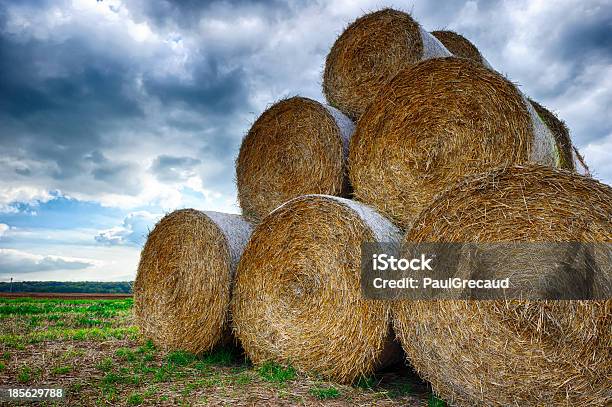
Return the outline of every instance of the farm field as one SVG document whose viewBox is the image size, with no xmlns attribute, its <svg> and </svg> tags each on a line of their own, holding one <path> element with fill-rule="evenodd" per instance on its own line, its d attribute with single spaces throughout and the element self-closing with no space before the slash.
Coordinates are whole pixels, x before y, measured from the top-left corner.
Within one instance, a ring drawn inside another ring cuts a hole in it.
<svg viewBox="0 0 612 407">
<path fill-rule="evenodd" d="M 397 366 L 375 376 L 363 379 L 353 386 L 340 385 L 296 372 L 292 367 L 273 364 L 255 367 L 235 348 L 222 348 L 205 355 L 196 356 L 182 351 L 166 352 L 156 349 L 152 343 L 140 337 L 138 328 L 133 323 L 131 298 L 104 299 L 88 298 L 0 298 L 0 382 L 1 386 L 28 387 L 62 387 L 67 394 L 64 400 L 38 402 L 39 405 L 176 405 L 249 406 L 260 405 L 277 406 L 306 405 L 341 406 L 366 405 L 389 406 L 444 406 L 444 403 L 432 396 L 427 385 L 421 381 L 406 366 Z M 17 405 L 21 404 L 0 401 L 4 405 Z"/>
</svg>

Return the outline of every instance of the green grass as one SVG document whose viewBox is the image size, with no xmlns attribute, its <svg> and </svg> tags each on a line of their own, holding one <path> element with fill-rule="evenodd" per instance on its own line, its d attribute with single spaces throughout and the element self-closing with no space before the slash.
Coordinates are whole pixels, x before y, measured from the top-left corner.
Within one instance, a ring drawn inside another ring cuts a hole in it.
<svg viewBox="0 0 612 407">
<path fill-rule="evenodd" d="M 27 366 L 23 366 L 19 371 L 17 378 L 18 382 L 22 383 L 26 383 L 33 379 L 34 374 L 33 370 L 29 367 Z"/>
<path fill-rule="evenodd" d="M 52 368 L 51 373 L 54 375 L 63 375 L 71 372 L 72 371 L 72 367 L 70 366 L 56 366 Z"/>
<path fill-rule="evenodd" d="M 428 407 L 445 407 L 447 406 L 446 402 L 436 397 L 435 395 L 431 394 L 429 399 L 428 400 Z"/>
<path fill-rule="evenodd" d="M 120 348 L 115 351 L 115 355 L 120 359 L 125 361 L 132 362 L 137 360 L 137 356 L 135 352 L 128 348 L 123 347 L 121 348 Z"/>
<path fill-rule="evenodd" d="M 140 405 L 144 403 L 144 399 L 143 395 L 137 393 L 133 393 L 128 396 L 127 400 L 127 404 L 131 406 L 136 406 Z"/>
<path fill-rule="evenodd" d="M 311 389 L 309 392 L 311 395 L 321 400 L 330 399 L 335 399 L 340 397 L 341 393 L 337 388 L 333 386 L 327 387 L 319 387 Z"/>
<path fill-rule="evenodd" d="M 202 360 L 206 363 L 217 365 L 225 366 L 229 366 L 234 364 L 237 358 L 236 351 L 235 349 L 226 347 L 222 347 L 217 349 L 203 356 Z"/>
<path fill-rule="evenodd" d="M 167 357 L 167 361 L 171 364 L 177 366 L 186 366 L 192 364 L 196 360 L 196 356 L 190 353 L 182 351 L 174 351 L 169 353 Z"/>
<path fill-rule="evenodd" d="M 76 322 L 76 325 L 80 327 L 110 327 L 111 323 L 109 322 L 97 319 L 90 318 L 89 316 L 84 316 L 79 318 L 78 318 Z"/>
<path fill-rule="evenodd" d="M 265 362 L 258 370 L 259 376 L 264 380 L 269 382 L 282 383 L 296 379 L 296 373 L 293 367 L 289 365 L 285 366 L 280 365 L 273 362 Z"/>
<path fill-rule="evenodd" d="M 99 300 L 82 300 L 48 299 L 18 298 L 16 299 L 2 299 L 0 306 L 0 315 L 31 315 L 74 312 L 83 313 L 91 313 L 95 315 L 112 317 L 121 311 L 130 311 L 133 305 L 133 301 L 131 298 L 121 299 Z"/>
<path fill-rule="evenodd" d="M 108 372 L 112 369 L 114 362 L 112 358 L 110 357 L 105 357 L 96 367 L 97 369 L 103 372 Z"/>
<path fill-rule="evenodd" d="M 245 385 L 250 383 L 254 380 L 253 379 L 252 375 L 247 372 L 242 372 L 234 375 L 231 379 L 232 383 L 239 385 Z"/>
</svg>

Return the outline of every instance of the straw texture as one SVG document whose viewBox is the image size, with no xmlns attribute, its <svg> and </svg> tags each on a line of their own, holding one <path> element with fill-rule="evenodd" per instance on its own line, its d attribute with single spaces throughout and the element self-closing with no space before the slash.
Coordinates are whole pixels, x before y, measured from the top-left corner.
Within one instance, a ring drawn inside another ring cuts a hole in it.
<svg viewBox="0 0 612 407">
<path fill-rule="evenodd" d="M 373 207 L 402 227 L 407 228 L 421 210 L 429 205 L 435 195 L 466 175 L 483 172 L 497 167 L 534 161 L 550 165 L 555 165 L 552 136 L 516 87 L 499 74 L 465 58 L 449 57 L 423 61 L 401 71 L 378 95 L 358 123 L 349 149 L 349 176 L 357 199 Z"/>
<path fill-rule="evenodd" d="M 160 220 L 150 233 L 142 252 L 134 287 L 135 314 L 137 322 L 145 337 L 151 338 L 156 345 L 164 349 L 180 349 L 195 353 L 207 352 L 216 345 L 229 339 L 229 305 L 231 288 L 235 267 L 250 235 L 252 227 L 239 216 L 214 212 L 202 212 L 192 209 L 176 210 Z"/>
<path fill-rule="evenodd" d="M 297 196 L 316 193 L 345 196 L 351 192 L 345 168 L 348 143 L 354 129 L 353 122 L 336 109 L 302 97 L 293 97 L 276 103 L 263 113 L 252 126 L 242 143 L 236 163 L 236 174 L 239 202 L 244 216 L 251 221 L 258 222 L 271 211 L 288 200 Z"/>
<path fill-rule="evenodd" d="M 443 300 L 439 301 L 397 301 L 393 306 L 395 329 L 409 359 L 420 375 L 431 382 L 435 392 L 455 405 L 464 406 L 538 406 L 543 405 L 604 406 L 611 402 L 610 375 L 612 368 L 612 301 L 474 301 Z M 534 165 L 495 170 L 485 175 L 471 177 L 444 192 L 420 215 L 413 228 L 404 238 L 408 242 L 612 242 L 612 188 L 588 178 L 567 171 Z M 607 275 L 598 276 L 609 285 L 612 278 L 608 266 Z"/>
<path fill-rule="evenodd" d="M 283 363 L 290 363 L 299 370 L 318 373 L 340 382 L 350 382 L 362 375 L 367 375 L 379 366 L 401 360 L 401 352 L 390 331 L 389 304 L 381 301 L 368 301 L 361 298 L 360 279 L 361 243 L 379 240 L 399 242 L 399 231 L 391 223 L 372 210 L 358 203 L 335 197 L 319 195 L 310 195 L 293 199 L 275 210 L 257 226 L 239 264 L 232 306 L 236 334 L 249 357 L 256 365 L 271 360 Z"/>
<path fill-rule="evenodd" d="M 482 55 L 475 45 L 462 35 L 452 31 L 444 30 L 432 31 L 431 34 L 439 40 L 452 54 L 459 57 L 466 58 L 490 68 L 491 67 L 487 60 Z"/>
<path fill-rule="evenodd" d="M 323 81 L 323 91 L 329 103 L 337 108 L 354 120 L 358 119 L 380 89 L 402 69 L 420 60 L 451 55 L 437 39 L 422 29 L 416 21 L 407 13 L 387 8 L 362 16 L 348 26 L 333 45 L 326 59 Z"/>
</svg>

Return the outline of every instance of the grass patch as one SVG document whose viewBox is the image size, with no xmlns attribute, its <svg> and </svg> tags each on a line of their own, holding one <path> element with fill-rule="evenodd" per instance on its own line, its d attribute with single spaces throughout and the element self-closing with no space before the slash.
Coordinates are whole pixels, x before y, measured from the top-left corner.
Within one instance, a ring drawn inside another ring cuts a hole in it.
<svg viewBox="0 0 612 407">
<path fill-rule="evenodd" d="M 333 386 L 327 387 L 319 387 L 311 389 L 309 392 L 311 395 L 321 400 L 330 399 L 334 399 L 339 398 L 341 394 L 339 390 Z"/>
<path fill-rule="evenodd" d="M 256 405 L 261 401 L 258 391 L 263 386 L 274 389 L 276 399 L 289 405 L 303 404 L 352 403 L 356 397 L 366 405 L 373 405 L 385 398 L 389 404 L 398 404 L 404 401 L 401 397 L 411 395 L 420 399 L 422 404 L 432 407 L 442 407 L 447 405 L 417 384 L 393 376 L 389 385 L 382 385 L 387 376 L 381 375 L 360 378 L 352 390 L 320 378 L 307 378 L 297 374 L 292 366 L 270 362 L 255 366 L 234 346 L 221 346 L 201 356 L 182 351 L 167 352 L 156 348 L 153 342 L 142 338 L 137 327 L 132 326 L 131 301 L 83 300 L 18 300 L 4 301 L 0 298 L 0 325 L 6 328 L 0 332 L 0 376 L 5 376 L 12 385 L 34 387 L 48 381 L 65 383 L 64 387 L 83 405 L 195 405 L 199 403 L 218 403 L 254 389 L 246 402 Z M 26 365 L 18 360 L 22 359 L 34 361 Z M 36 367 L 46 361 L 44 370 Z M 16 352 L 11 348 L 24 349 Z M 43 361 L 40 357 L 51 358 Z"/>
<path fill-rule="evenodd" d="M 28 324 L 30 328 L 35 328 L 39 326 L 40 324 L 41 318 L 38 316 L 32 316 L 30 319 Z"/>
<path fill-rule="evenodd" d="M 103 377 L 101 382 L 102 384 L 107 386 L 112 384 L 121 383 L 125 382 L 125 378 L 120 375 L 114 372 L 109 372 Z"/>
<path fill-rule="evenodd" d="M 172 376 L 172 368 L 167 365 L 162 365 L 162 366 L 158 368 L 154 371 L 153 378 L 155 382 L 166 382 L 170 380 Z"/>
<path fill-rule="evenodd" d="M 182 351 L 173 351 L 168 354 L 166 358 L 169 363 L 176 366 L 186 366 L 192 364 L 196 360 L 196 356 L 188 352 Z"/>
<path fill-rule="evenodd" d="M 143 404 L 144 400 L 144 399 L 143 395 L 137 393 L 133 393 L 128 396 L 127 400 L 127 404 L 131 406 L 137 406 Z"/>
<path fill-rule="evenodd" d="M 51 373 L 54 375 L 63 375 L 68 373 L 72 371 L 72 367 L 70 366 L 57 366 L 52 368 Z"/>
<path fill-rule="evenodd" d="M 245 385 L 251 383 L 253 379 L 251 375 L 247 372 L 242 372 L 230 377 L 231 382 L 238 385 Z"/>
<path fill-rule="evenodd" d="M 224 366 L 229 366 L 235 363 L 236 355 L 235 349 L 227 347 L 221 347 L 203 356 L 202 359 L 205 363 Z"/>
<path fill-rule="evenodd" d="M 32 344 L 47 341 L 70 340 L 80 341 L 91 340 L 128 339 L 135 339 L 138 334 L 138 327 L 134 326 L 129 327 L 109 328 L 94 328 L 72 329 L 50 329 L 43 331 L 33 332 L 23 335 L 15 335 L 11 334 L 5 335 L 0 335 L 0 343 L 15 348 L 23 348 L 23 344 Z"/>
<path fill-rule="evenodd" d="M 115 355 L 122 360 L 129 361 L 127 362 L 132 362 L 136 360 L 137 358 L 136 354 L 130 349 L 123 347 L 116 350 Z"/>
<path fill-rule="evenodd" d="M 286 366 L 282 366 L 273 362 L 266 362 L 258 369 L 258 373 L 261 378 L 266 381 L 271 382 L 282 383 L 293 380 L 295 379 L 296 375 L 295 369 L 291 365 Z"/>
<path fill-rule="evenodd" d="M 119 312 L 130 310 L 133 305 L 133 299 L 129 298 L 124 299 L 94 300 L 43 299 L 28 298 L 20 298 L 16 299 L 2 299 L 0 302 L 0 315 L 29 315 L 67 313 L 71 312 L 86 313 L 90 312 L 98 316 L 113 317 Z"/>
<path fill-rule="evenodd" d="M 34 371 L 29 367 L 27 366 L 23 366 L 19 371 L 17 378 L 18 382 L 22 383 L 26 383 L 32 380 L 34 375 Z"/>
<path fill-rule="evenodd" d="M 105 357 L 101 362 L 97 364 L 96 368 L 101 371 L 104 372 L 108 372 L 112 369 L 114 362 L 112 358 L 110 357 Z"/>
<path fill-rule="evenodd" d="M 108 322 L 97 319 L 93 319 L 86 316 L 84 316 L 79 318 L 75 321 L 75 325 L 78 327 L 86 327 L 90 328 L 95 327 L 109 327 L 112 325 Z"/>
<path fill-rule="evenodd" d="M 433 394 L 431 394 L 428 400 L 428 407 L 447 407 L 447 405 L 445 401 L 438 398 Z"/>
</svg>

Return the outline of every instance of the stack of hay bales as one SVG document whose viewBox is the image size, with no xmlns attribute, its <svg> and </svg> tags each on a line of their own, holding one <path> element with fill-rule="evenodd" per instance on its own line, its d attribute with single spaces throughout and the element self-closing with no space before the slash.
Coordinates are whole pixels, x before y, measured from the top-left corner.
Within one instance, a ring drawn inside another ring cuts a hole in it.
<svg viewBox="0 0 612 407">
<path fill-rule="evenodd" d="M 300 96 L 282 100 L 268 108 L 255 122 L 243 140 L 236 163 L 238 194 L 243 216 L 255 226 L 249 241 L 250 224 L 238 217 L 227 223 L 208 213 L 181 211 L 169 215 L 156 226 L 145 245 L 135 286 L 136 313 L 145 333 L 163 346 L 202 352 L 226 340 L 230 315 L 234 335 L 254 364 L 270 361 L 293 364 L 299 370 L 319 373 L 339 382 L 351 382 L 403 357 L 396 336 L 414 367 L 432 383 L 435 392 L 460 405 L 537 405 L 548 401 L 580 405 L 610 401 L 605 381 L 612 364 L 610 352 L 611 300 L 558 303 L 540 302 L 399 301 L 394 303 L 363 298 L 360 292 L 362 244 L 369 242 L 437 242 L 561 241 L 612 242 L 611 188 L 574 173 L 581 167 L 566 126 L 545 108 L 524 96 L 512 83 L 491 68 L 479 50 L 456 32 L 427 32 L 407 13 L 386 8 L 357 19 L 335 41 L 326 60 L 322 86 L 329 106 Z M 604 292 L 611 285 L 609 267 L 595 277 Z"/>
</svg>

